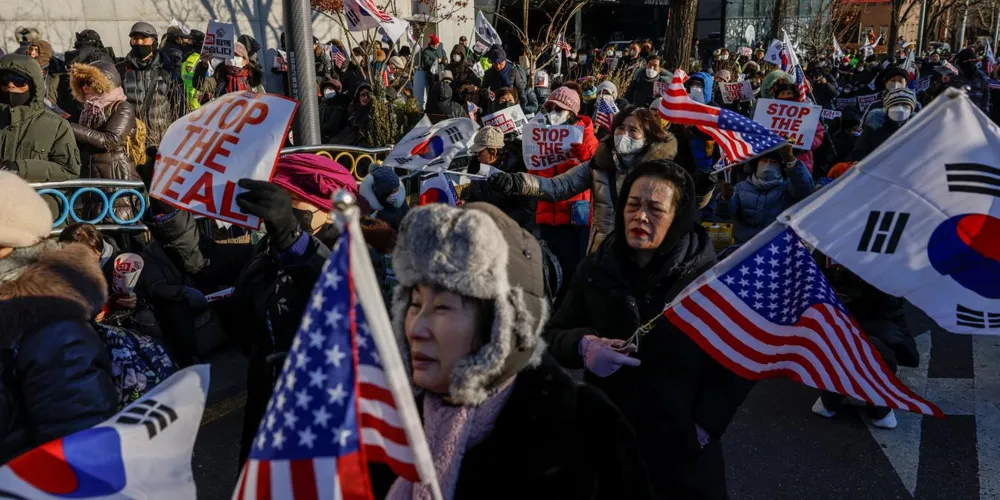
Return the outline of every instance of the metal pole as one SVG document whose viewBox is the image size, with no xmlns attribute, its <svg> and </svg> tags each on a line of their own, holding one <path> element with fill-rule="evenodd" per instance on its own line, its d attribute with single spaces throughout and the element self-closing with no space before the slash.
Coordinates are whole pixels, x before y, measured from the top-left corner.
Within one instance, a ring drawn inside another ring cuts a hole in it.
<svg viewBox="0 0 1000 500">
<path fill-rule="evenodd" d="M 965 34 L 967 23 L 969 0 L 966 0 L 960 30 L 958 36 L 958 41 L 956 50 L 962 50 L 965 46 Z"/>
<path fill-rule="evenodd" d="M 293 137 L 295 145 L 315 145 L 321 143 L 319 121 L 318 94 L 315 69 L 315 60 L 312 28 L 311 23 L 311 10 L 309 0 L 283 0 L 283 8 L 286 46 L 288 57 L 291 97 L 297 100 L 299 104 L 293 123 Z"/>
<path fill-rule="evenodd" d="M 574 45 L 575 50 L 579 51 L 582 47 L 582 9 L 577 11 L 574 17 L 575 40 Z"/>
<path fill-rule="evenodd" d="M 918 32 L 917 55 L 923 54 L 925 39 L 927 7 L 928 0 L 921 0 L 921 4 L 918 25 Z"/>
<path fill-rule="evenodd" d="M 995 53 L 998 43 L 998 38 L 1000 38 L 1000 9 L 997 9 L 997 20 L 996 25 L 994 29 L 993 39 L 991 48 Z"/>
</svg>

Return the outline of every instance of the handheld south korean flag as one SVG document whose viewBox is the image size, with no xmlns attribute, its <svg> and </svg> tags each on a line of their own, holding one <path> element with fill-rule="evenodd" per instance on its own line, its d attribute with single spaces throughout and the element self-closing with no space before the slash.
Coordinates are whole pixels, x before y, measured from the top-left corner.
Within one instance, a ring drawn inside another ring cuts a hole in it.
<svg viewBox="0 0 1000 500">
<path fill-rule="evenodd" d="M 906 298 L 946 329 L 955 333 L 1000 334 L 1000 154 L 1000 129 L 961 92 L 952 90 L 937 98 L 882 145 L 833 184 L 786 211 L 778 218 L 820 251 L 888 294 Z"/>
<path fill-rule="evenodd" d="M 198 365 L 179 371 L 113 417 L 95 426 L 49 442 L 19 456 L 0 468 L 0 498 L 39 500 L 86 499 L 145 499 L 154 500 L 192 499 L 197 497 L 191 466 L 193 447 L 200 426 L 210 379 L 210 366 Z"/>
</svg>

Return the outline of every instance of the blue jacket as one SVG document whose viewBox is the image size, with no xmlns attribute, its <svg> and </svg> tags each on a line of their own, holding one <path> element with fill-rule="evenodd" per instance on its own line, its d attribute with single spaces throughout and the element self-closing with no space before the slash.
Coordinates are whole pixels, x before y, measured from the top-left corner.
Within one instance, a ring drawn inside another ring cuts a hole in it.
<svg viewBox="0 0 1000 500">
<path fill-rule="evenodd" d="M 795 165 L 785 171 L 786 177 L 782 183 L 767 191 L 761 191 L 748 180 L 744 180 L 736 185 L 733 197 L 728 200 L 721 200 L 716 206 L 716 214 L 718 218 L 731 221 L 734 225 L 734 236 L 736 243 L 745 243 L 775 220 L 785 210 L 812 193 L 814 188 L 813 178 L 802 161 L 796 161 Z"/>
</svg>

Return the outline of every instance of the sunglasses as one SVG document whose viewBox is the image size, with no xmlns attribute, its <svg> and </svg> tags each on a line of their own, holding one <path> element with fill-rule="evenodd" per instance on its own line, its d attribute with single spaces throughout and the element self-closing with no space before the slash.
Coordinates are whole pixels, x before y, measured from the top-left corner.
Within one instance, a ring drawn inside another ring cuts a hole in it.
<svg viewBox="0 0 1000 500">
<path fill-rule="evenodd" d="M 19 87 L 25 86 L 29 84 L 30 80 L 29 78 L 19 74 L 13 73 L 6 73 L 0 74 L 0 86 L 6 86 L 12 83 L 14 86 Z"/>
</svg>

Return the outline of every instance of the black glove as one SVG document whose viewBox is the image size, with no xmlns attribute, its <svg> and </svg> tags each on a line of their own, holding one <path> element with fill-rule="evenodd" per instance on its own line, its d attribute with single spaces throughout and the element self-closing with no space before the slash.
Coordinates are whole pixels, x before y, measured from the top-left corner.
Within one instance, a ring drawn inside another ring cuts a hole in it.
<svg viewBox="0 0 1000 500">
<path fill-rule="evenodd" d="M 279 251 L 284 251 L 293 245 L 301 233 L 301 229 L 292 209 L 291 202 L 291 196 L 282 188 L 269 182 L 249 179 L 241 179 L 237 186 L 249 190 L 236 196 L 236 203 L 245 212 L 259 217 L 264 223 L 272 245 Z"/>
<path fill-rule="evenodd" d="M 496 172 L 488 178 L 488 183 L 491 191 L 506 196 L 510 196 L 514 193 L 515 187 L 515 176 L 504 172 Z"/>
<path fill-rule="evenodd" d="M 9 171 L 16 173 L 18 172 L 18 168 L 16 160 L 6 160 L 1 162 L 0 163 L 0 170 L 4 170 Z"/>
<path fill-rule="evenodd" d="M 199 314 L 209 307 L 209 303 L 205 295 L 199 290 L 185 285 L 180 292 L 180 297 L 195 314 Z"/>
</svg>

